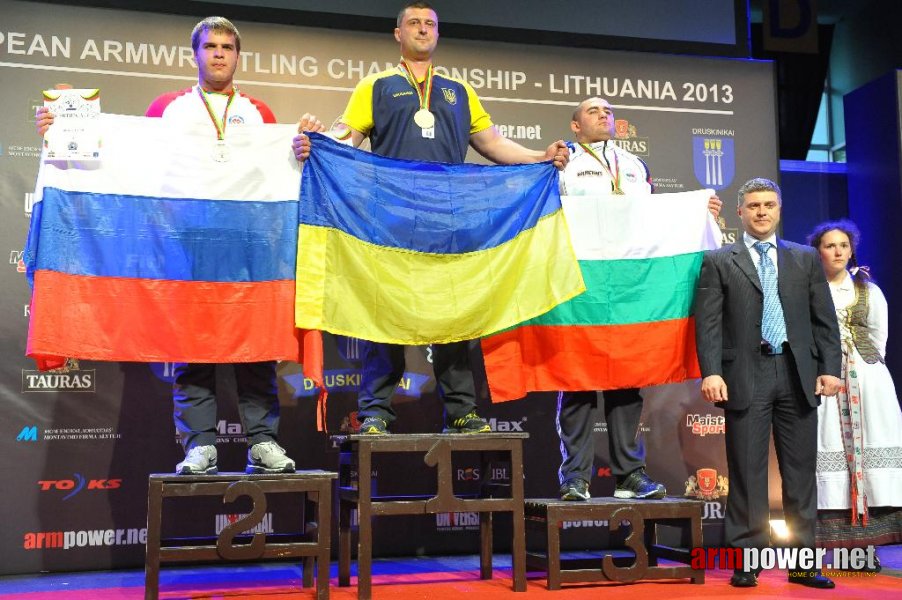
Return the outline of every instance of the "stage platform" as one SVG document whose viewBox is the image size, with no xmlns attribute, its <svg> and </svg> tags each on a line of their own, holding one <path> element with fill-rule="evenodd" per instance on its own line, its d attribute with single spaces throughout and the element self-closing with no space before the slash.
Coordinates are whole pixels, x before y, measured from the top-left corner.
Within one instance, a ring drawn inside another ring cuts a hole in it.
<svg viewBox="0 0 902 600">
<path fill-rule="evenodd" d="M 730 572 L 721 570 L 707 571 L 704 585 L 694 585 L 684 580 L 667 580 L 632 584 L 600 583 L 572 585 L 560 590 L 547 590 L 544 575 L 528 572 L 526 593 L 511 591 L 511 555 L 495 555 L 495 572 L 492 580 L 479 580 L 479 555 L 468 556 L 373 558 L 374 600 L 446 599 L 461 595 L 468 600 L 521 600 L 540 597 L 552 600 L 596 600 L 601 592 L 606 599 L 657 600 L 664 596 L 671 600 L 704 598 L 735 599 L 738 591 L 728 585 Z M 168 568 L 160 574 L 161 599 L 205 598 L 280 600 L 314 598 L 314 590 L 300 590 L 301 571 L 298 565 L 268 562 L 264 564 Z M 137 569 L 119 571 L 49 574 L 0 578 L 0 599 L 35 600 L 108 600 L 144 598 L 144 571 Z M 781 597 L 804 598 L 883 599 L 897 596 L 902 586 L 902 544 L 877 548 L 884 568 L 879 575 L 834 577 L 838 587 L 832 591 L 812 590 L 788 583 L 784 572 L 775 571 L 762 574 L 757 588 L 742 590 L 744 597 L 776 598 Z M 331 564 L 331 598 L 341 600 L 356 598 L 356 587 L 337 588 L 337 561 Z M 352 585 L 357 578 L 352 570 Z"/>
</svg>

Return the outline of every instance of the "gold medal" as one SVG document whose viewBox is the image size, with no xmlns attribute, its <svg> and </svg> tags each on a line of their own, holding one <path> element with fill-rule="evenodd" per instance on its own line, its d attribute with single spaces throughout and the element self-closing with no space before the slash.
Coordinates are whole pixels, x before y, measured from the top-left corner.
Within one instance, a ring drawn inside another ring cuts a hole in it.
<svg viewBox="0 0 902 600">
<path fill-rule="evenodd" d="M 435 125 L 435 115 L 427 109 L 421 108 L 414 113 L 414 121 L 421 129 L 432 129 Z"/>
<path fill-rule="evenodd" d="M 233 85 L 232 92 L 229 96 L 221 119 L 218 119 L 213 111 L 206 93 L 200 86 L 197 86 L 198 93 L 217 132 L 217 139 L 213 146 L 212 155 L 213 160 L 221 163 L 230 161 L 231 155 L 231 151 L 225 140 L 225 131 L 227 120 L 228 112 L 232 102 L 238 93 L 237 88 Z"/>
</svg>

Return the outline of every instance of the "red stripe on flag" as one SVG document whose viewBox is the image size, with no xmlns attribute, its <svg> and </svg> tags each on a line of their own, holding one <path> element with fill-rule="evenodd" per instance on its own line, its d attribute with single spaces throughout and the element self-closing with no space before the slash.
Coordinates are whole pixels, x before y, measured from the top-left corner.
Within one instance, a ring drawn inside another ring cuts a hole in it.
<svg viewBox="0 0 902 600">
<path fill-rule="evenodd" d="M 302 332 L 294 328 L 294 281 L 224 283 L 173 281 L 71 275 L 49 271 L 37 271 L 35 275 L 28 340 L 27 355 L 36 359 L 55 356 L 108 361 L 224 363 L 276 360 L 302 361 Z"/>
<path fill-rule="evenodd" d="M 584 326 L 523 326 L 483 339 L 481 343 L 492 401 L 499 402 L 521 398 L 531 391 L 568 391 L 620 389 L 678 382 L 700 377 L 695 344 L 694 318 L 624 325 Z"/>
</svg>

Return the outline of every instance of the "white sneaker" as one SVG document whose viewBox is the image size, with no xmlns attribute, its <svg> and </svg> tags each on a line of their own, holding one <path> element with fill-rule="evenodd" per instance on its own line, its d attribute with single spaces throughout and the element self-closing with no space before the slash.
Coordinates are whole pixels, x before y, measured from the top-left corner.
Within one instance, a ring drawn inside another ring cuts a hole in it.
<svg viewBox="0 0 902 600">
<path fill-rule="evenodd" d="M 267 441 L 253 445 L 248 451 L 248 463 L 246 469 L 246 473 L 252 474 L 287 473 L 291 473 L 295 472 L 295 462 L 285 455 L 285 450 L 274 441 Z"/>
<path fill-rule="evenodd" d="M 195 446 L 189 450 L 184 460 L 176 465 L 176 474 L 185 475 L 217 474 L 217 451 L 215 446 L 211 445 Z"/>
</svg>

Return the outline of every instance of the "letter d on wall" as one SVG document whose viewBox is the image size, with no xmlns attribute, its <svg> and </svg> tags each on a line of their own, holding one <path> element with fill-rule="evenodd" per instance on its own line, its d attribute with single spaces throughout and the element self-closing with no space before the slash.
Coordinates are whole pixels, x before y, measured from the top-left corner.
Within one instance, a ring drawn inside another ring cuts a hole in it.
<svg viewBox="0 0 902 600">
<path fill-rule="evenodd" d="M 818 37 L 816 0 L 765 0 L 763 4 L 763 43 L 765 50 L 775 52 L 818 53 Z"/>
</svg>

